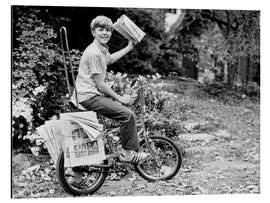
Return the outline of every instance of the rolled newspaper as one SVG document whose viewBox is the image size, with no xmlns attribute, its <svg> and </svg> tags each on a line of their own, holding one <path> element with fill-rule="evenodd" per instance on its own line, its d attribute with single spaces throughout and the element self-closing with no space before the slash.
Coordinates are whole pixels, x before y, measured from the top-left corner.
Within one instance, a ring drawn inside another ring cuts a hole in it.
<svg viewBox="0 0 270 203">
<path fill-rule="evenodd" d="M 133 22 L 125 15 L 122 15 L 114 24 L 113 26 L 116 31 L 117 31 L 127 39 L 130 40 L 134 40 L 132 41 L 136 44 L 141 41 L 144 37 L 145 36 L 145 32 L 144 32 Z"/>
</svg>

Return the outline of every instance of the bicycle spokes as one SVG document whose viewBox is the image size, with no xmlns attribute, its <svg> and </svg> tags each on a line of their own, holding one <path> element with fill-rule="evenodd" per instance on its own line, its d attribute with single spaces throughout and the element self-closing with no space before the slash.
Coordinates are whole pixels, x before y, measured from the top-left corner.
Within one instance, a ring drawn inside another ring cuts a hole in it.
<svg viewBox="0 0 270 203">
<path fill-rule="evenodd" d="M 169 139 L 164 137 L 154 136 L 156 137 L 151 137 L 151 143 L 150 145 L 152 150 L 155 155 L 155 159 L 152 157 L 147 158 L 144 162 L 139 165 L 136 166 L 136 171 L 144 178 L 150 181 L 160 180 L 164 180 L 172 178 L 177 173 L 180 168 L 182 159 L 181 154 L 179 150 L 175 144 Z M 141 146 L 141 150 L 147 152 L 149 149 L 145 141 L 144 141 Z"/>
</svg>

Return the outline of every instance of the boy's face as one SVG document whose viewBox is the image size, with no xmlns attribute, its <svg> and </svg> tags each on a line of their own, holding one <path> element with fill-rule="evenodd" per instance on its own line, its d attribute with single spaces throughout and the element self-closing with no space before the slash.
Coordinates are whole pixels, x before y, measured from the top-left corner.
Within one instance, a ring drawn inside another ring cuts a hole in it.
<svg viewBox="0 0 270 203">
<path fill-rule="evenodd" d="M 96 27 L 92 32 L 93 35 L 96 40 L 101 44 L 105 44 L 110 40 L 112 33 L 112 32 L 111 28 L 107 27 Z"/>
</svg>

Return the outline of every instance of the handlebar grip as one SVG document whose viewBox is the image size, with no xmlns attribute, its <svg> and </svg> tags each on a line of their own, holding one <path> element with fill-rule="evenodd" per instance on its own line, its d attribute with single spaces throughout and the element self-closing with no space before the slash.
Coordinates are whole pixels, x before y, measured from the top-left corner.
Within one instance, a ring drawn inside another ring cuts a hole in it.
<svg viewBox="0 0 270 203">
<path fill-rule="evenodd" d="M 131 83 L 130 88 L 132 88 L 135 84 L 137 82 L 137 78 L 135 78 Z"/>
<path fill-rule="evenodd" d="M 129 90 L 128 88 L 127 94 L 131 94 L 133 90 L 135 83 L 136 85 L 137 79 L 136 77 L 135 80 L 134 78 L 130 85 Z"/>
</svg>

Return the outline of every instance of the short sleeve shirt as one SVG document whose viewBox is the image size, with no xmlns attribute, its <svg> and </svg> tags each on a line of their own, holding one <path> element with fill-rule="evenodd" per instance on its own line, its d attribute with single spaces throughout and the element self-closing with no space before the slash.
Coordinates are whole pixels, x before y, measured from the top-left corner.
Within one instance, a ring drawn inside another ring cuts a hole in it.
<svg viewBox="0 0 270 203">
<path fill-rule="evenodd" d="M 104 80 L 105 80 L 107 69 L 107 65 L 110 63 L 111 57 L 107 46 L 102 45 L 96 40 L 94 40 L 85 50 L 80 60 L 79 69 L 78 74 L 76 80 L 77 98 L 79 103 L 88 99 L 96 95 L 101 95 L 101 94 L 97 88 L 96 84 L 93 77 L 94 74 L 101 74 L 103 79 Z M 75 92 L 73 92 L 72 100 L 76 101 L 75 98 Z"/>
</svg>

